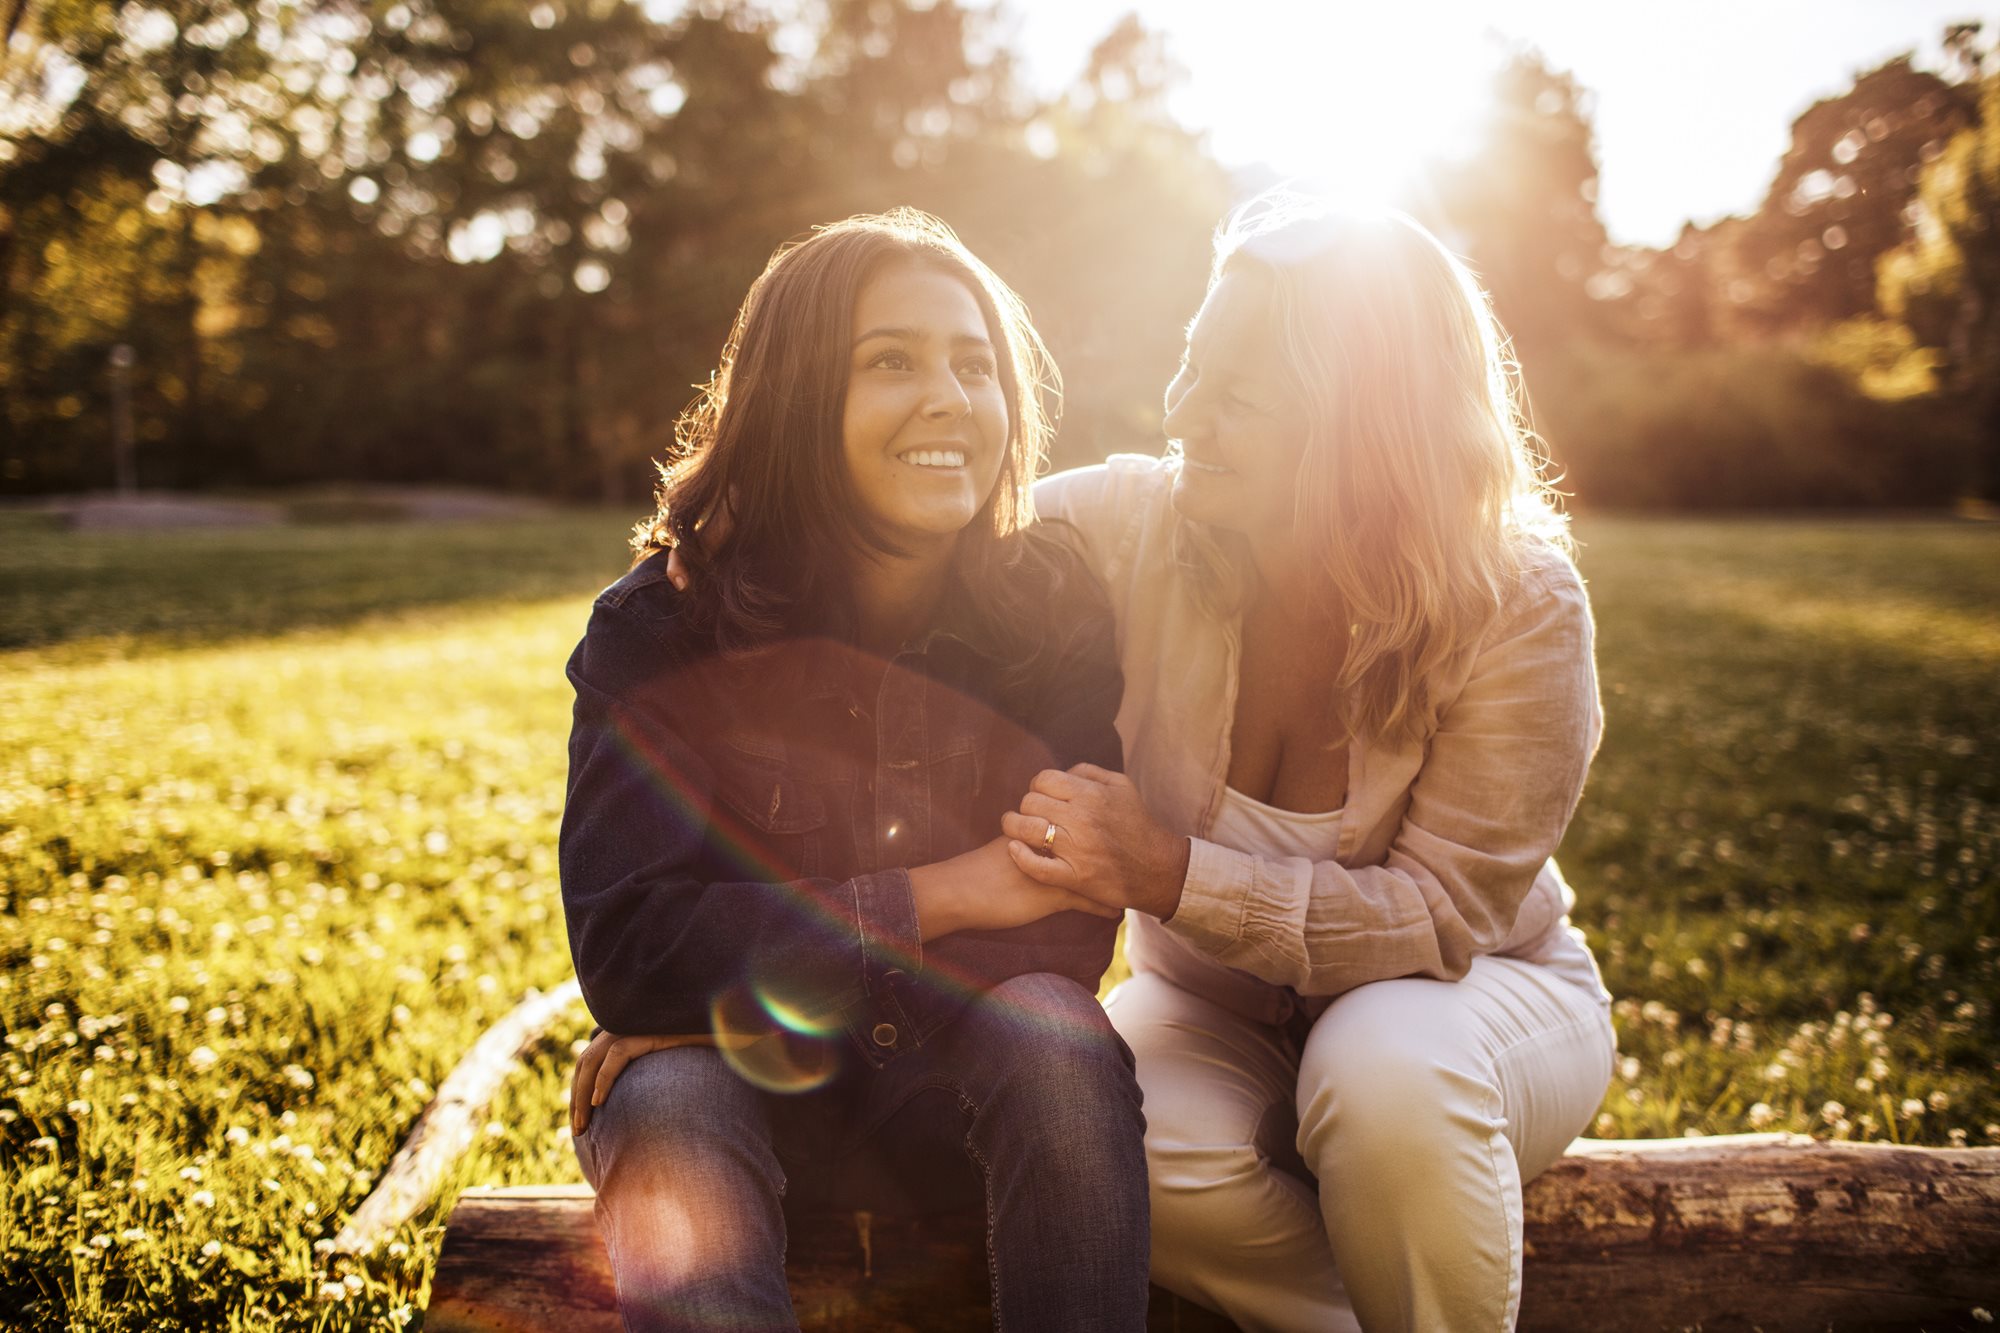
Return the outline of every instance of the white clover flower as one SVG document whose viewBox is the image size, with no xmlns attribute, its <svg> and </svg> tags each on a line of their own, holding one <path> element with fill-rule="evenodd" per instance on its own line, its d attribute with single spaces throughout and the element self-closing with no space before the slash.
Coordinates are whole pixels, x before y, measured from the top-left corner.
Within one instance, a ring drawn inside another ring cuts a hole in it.
<svg viewBox="0 0 2000 1333">
<path fill-rule="evenodd" d="M 198 1166 L 189 1166 L 181 1169 L 178 1174 L 179 1178 L 184 1181 L 199 1183 L 204 1175 Z"/>
<path fill-rule="evenodd" d="M 226 1131 L 224 1135 L 225 1142 L 232 1146 L 241 1146 L 249 1141 L 250 1135 L 247 1129 L 238 1125 L 231 1125 Z"/>
<path fill-rule="evenodd" d="M 195 1191 L 190 1197 L 190 1203 L 194 1206 L 204 1208 L 213 1208 L 216 1202 L 214 1194 L 206 1189 Z"/>
<path fill-rule="evenodd" d="M 1746 1118 L 1754 1128 L 1763 1128 L 1776 1120 L 1777 1116 L 1775 1110 L 1768 1104 L 1760 1101 L 1749 1108 Z"/>
<path fill-rule="evenodd" d="M 326 1237 L 313 1241 L 312 1250 L 315 1255 L 323 1256 L 332 1254 L 335 1248 L 334 1241 Z"/>
<path fill-rule="evenodd" d="M 188 1056 L 188 1064 L 195 1074 L 205 1074 L 214 1068 L 219 1061 L 219 1057 L 213 1049 L 206 1045 L 202 1045 L 193 1049 Z"/>
<path fill-rule="evenodd" d="M 1625 1056 L 1619 1062 L 1619 1076 L 1628 1083 L 1638 1080 L 1642 1071 L 1641 1063 L 1635 1056 Z"/>
<path fill-rule="evenodd" d="M 1846 1109 L 1842 1103 L 1834 1100 L 1828 1100 L 1821 1109 L 1822 1118 L 1830 1122 L 1845 1118 Z"/>
<path fill-rule="evenodd" d="M 222 1247 L 218 1241 L 211 1240 L 202 1245 L 200 1252 L 205 1259 L 213 1259 L 220 1255 Z"/>
<path fill-rule="evenodd" d="M 296 1064 L 286 1064 L 281 1072 L 286 1081 L 291 1087 L 302 1090 L 313 1088 L 315 1080 L 311 1072 Z"/>
<path fill-rule="evenodd" d="M 350 1294 L 359 1294 L 365 1285 L 363 1280 L 358 1274 L 350 1273 L 343 1277 L 342 1281 Z"/>
<path fill-rule="evenodd" d="M 99 1233 L 90 1238 L 89 1244 L 100 1250 L 108 1249 L 114 1242 L 108 1234 Z"/>
<path fill-rule="evenodd" d="M 119 1234 L 119 1239 L 129 1242 L 144 1242 L 148 1237 L 147 1232 L 142 1228 L 135 1227 L 122 1230 Z"/>
<path fill-rule="evenodd" d="M 169 999 L 167 1007 L 170 1012 L 177 1015 L 186 1013 L 190 1007 L 190 1002 L 186 996 L 176 995 Z"/>
<path fill-rule="evenodd" d="M 388 1255 L 392 1257 L 403 1257 L 408 1254 L 409 1248 L 405 1242 L 394 1241 L 387 1248 Z"/>
<path fill-rule="evenodd" d="M 1901 1103 L 1900 1112 L 1904 1119 L 1912 1119 L 1920 1117 L 1926 1112 L 1926 1106 L 1920 1099 L 1908 1098 Z"/>
<path fill-rule="evenodd" d="M 86 1116 L 91 1113 L 92 1107 L 90 1102 L 80 1099 L 71 1101 L 66 1104 L 66 1110 L 70 1115 L 78 1117 Z"/>
<path fill-rule="evenodd" d="M 226 1022 L 228 1018 L 228 1013 L 226 1009 L 220 1006 L 214 1006 L 207 1010 L 204 1016 L 206 1022 L 212 1026 L 220 1025 Z"/>
<path fill-rule="evenodd" d="M 327 1302 L 337 1302 L 345 1300 L 348 1294 L 347 1289 L 343 1283 L 336 1281 L 329 1280 L 321 1283 L 317 1294 L 320 1301 Z"/>
<path fill-rule="evenodd" d="M 1942 1111 L 1948 1108 L 1950 1104 L 1950 1099 L 1948 1093 L 1941 1089 L 1932 1091 L 1926 1099 L 1930 1109 L 1936 1111 Z"/>
<path fill-rule="evenodd" d="M 17 1112 L 10 1108 L 0 1108 L 0 1124 L 12 1124 L 16 1122 L 19 1117 Z"/>
</svg>

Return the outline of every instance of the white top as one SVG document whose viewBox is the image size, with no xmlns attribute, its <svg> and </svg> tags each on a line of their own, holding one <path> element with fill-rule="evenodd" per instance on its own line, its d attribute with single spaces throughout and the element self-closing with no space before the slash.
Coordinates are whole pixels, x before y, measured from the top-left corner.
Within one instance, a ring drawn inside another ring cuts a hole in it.
<svg viewBox="0 0 2000 1333">
<path fill-rule="evenodd" d="M 1211 827 L 1210 838 L 1239 850 L 1261 855 L 1302 857 L 1314 862 L 1334 859 L 1343 809 L 1320 813 L 1293 812 L 1270 806 L 1225 785 L 1222 804 Z"/>
</svg>

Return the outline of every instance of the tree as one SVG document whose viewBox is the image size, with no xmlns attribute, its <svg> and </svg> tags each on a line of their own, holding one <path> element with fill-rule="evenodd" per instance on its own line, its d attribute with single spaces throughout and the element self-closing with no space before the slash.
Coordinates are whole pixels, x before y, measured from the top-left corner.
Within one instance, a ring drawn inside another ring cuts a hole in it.
<svg viewBox="0 0 2000 1333">
<path fill-rule="evenodd" d="M 1979 87 L 1976 123 L 1960 131 L 1923 171 L 1917 190 L 1914 227 L 1905 243 L 1883 255 L 1880 271 L 1881 312 L 1908 329 L 1918 344 L 1933 350 L 1942 386 L 1964 406 L 1976 438 L 1974 487 L 1987 498 L 2000 498 L 2000 72 L 1986 76 Z"/>
<path fill-rule="evenodd" d="M 1470 260 L 1491 293 L 1503 324 L 1520 342 L 1551 346 L 1585 334 L 1599 326 L 1600 314 L 1586 286 L 1604 264 L 1608 240 L 1596 208 L 1598 173 L 1588 95 L 1569 74 L 1551 69 L 1537 51 L 1517 53 L 1496 73 L 1480 146 L 1468 160 L 1450 165 L 1430 193 L 1437 203 L 1422 211 L 1428 221 Z"/>
<path fill-rule="evenodd" d="M 1863 314 L 1874 308 L 1876 259 L 1902 241 L 1919 174 L 1972 115 L 1972 93 L 1914 65 L 1903 55 L 1861 75 L 1849 91 L 1816 103 L 1793 122 L 1790 144 L 1760 208 L 1733 236 L 1731 262 L 1738 284 L 1731 303 L 1751 328 L 1767 331 L 1821 325 Z"/>
</svg>

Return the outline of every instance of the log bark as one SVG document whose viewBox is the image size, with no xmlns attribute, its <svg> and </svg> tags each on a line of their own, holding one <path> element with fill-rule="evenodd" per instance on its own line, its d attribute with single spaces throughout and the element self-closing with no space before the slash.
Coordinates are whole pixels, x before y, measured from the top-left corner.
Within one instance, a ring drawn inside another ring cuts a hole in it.
<svg viewBox="0 0 2000 1333">
<path fill-rule="evenodd" d="M 1522 1330 L 1624 1329 L 1799 1330 L 1991 1328 L 1974 1311 L 2000 1316 L 2000 1150 L 1827 1143 L 1785 1134 L 1646 1141 L 1583 1141 L 1524 1190 L 1525 1260 Z M 617 1329 L 614 1294 L 586 1185 L 468 1191 L 450 1217 L 425 1327 L 433 1333 L 510 1328 Z M 863 1277 L 863 1239 L 852 1214 L 792 1218 L 790 1278 L 802 1326 L 816 1332 L 987 1329 L 983 1244 L 978 1218 L 915 1221 L 874 1216 L 868 1229 L 873 1277 Z M 1149 1328 L 1194 1333 L 1231 1327 L 1217 1317 L 1156 1290 Z"/>
</svg>

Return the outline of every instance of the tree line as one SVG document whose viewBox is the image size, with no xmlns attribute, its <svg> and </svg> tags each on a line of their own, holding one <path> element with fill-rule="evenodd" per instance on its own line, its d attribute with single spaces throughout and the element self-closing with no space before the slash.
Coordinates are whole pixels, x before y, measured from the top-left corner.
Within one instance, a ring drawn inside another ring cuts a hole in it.
<svg viewBox="0 0 2000 1333">
<path fill-rule="evenodd" d="M 151 0 L 9 0 L 0 114 L 0 494 L 112 486 L 269 486 L 333 480 L 450 481 L 625 503 L 643 494 L 676 415 L 711 368 L 740 294 L 777 241 L 848 213 L 906 202 L 938 212 L 1025 294 L 1067 377 L 1059 462 L 1158 446 L 1159 400 L 1206 273 L 1208 232 L 1229 203 L 1262 182 L 1226 172 L 1166 108 L 1179 72 L 1165 39 L 1129 16 L 1107 32 L 1067 87 L 1038 92 L 1002 36 L 1002 13 L 942 0 L 841 0 L 782 14 L 739 0 Z M 1578 502 L 1657 506 L 1936 503 L 1996 488 L 2000 423 L 2000 95 L 1985 34 L 1955 28 L 1942 72 L 1893 60 L 1801 117 L 1763 206 L 1654 251 L 1610 245 L 1598 213 L 1589 91 L 1524 48 L 1494 76 L 1484 140 L 1466 159 L 1434 163 L 1409 206 L 1482 272 L 1525 365 L 1538 427 Z"/>
</svg>

